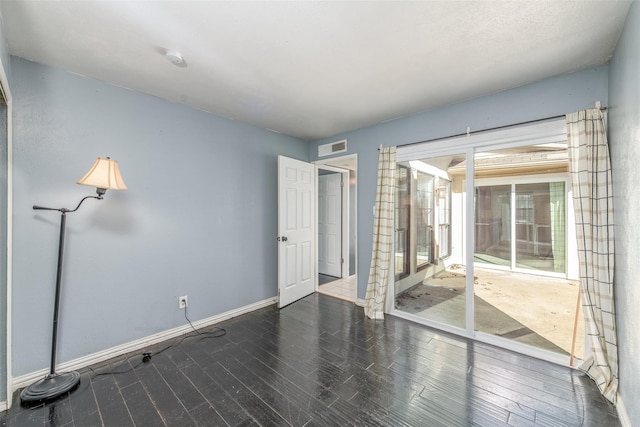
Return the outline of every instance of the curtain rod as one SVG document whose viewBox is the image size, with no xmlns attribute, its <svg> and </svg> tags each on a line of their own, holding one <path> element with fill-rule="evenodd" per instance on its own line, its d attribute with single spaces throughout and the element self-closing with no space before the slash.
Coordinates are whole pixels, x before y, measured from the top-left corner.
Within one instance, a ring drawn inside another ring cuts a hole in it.
<svg viewBox="0 0 640 427">
<path fill-rule="evenodd" d="M 470 127 L 467 127 L 467 132 L 463 133 L 457 134 L 425 140 L 396 145 L 398 147 L 402 147 L 426 143 L 453 138 L 491 131 L 523 125 L 556 119 L 566 117 L 566 113 L 562 115 L 559 115 L 538 119 L 517 123 L 506 125 L 483 129 L 475 131 L 470 131 Z M 606 111 L 607 107 L 602 107 L 600 101 L 595 102 L 595 108 Z M 380 149 L 378 147 L 378 152 Z"/>
</svg>

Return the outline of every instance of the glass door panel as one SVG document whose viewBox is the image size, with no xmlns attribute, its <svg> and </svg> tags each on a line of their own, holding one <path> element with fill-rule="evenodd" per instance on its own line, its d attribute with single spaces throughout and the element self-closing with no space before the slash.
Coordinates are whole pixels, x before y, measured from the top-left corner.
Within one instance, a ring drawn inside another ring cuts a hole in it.
<svg viewBox="0 0 640 427">
<path fill-rule="evenodd" d="M 474 284 L 474 330 L 557 354 L 568 355 L 572 348 L 574 332 L 575 309 L 579 288 L 577 282 L 567 279 L 567 214 L 567 189 L 566 182 L 568 170 L 566 146 L 555 144 L 549 146 L 539 145 L 476 153 L 474 160 L 475 211 Z M 581 359 L 584 355 L 582 321 L 578 318 L 578 325 L 575 356 Z"/>
<path fill-rule="evenodd" d="M 475 186 L 475 243 L 474 258 L 477 262 L 481 262 L 486 264 L 510 267 L 511 263 L 511 185 Z"/>
<path fill-rule="evenodd" d="M 408 206 L 409 218 L 408 233 L 403 234 L 396 232 L 396 245 L 400 244 L 401 236 L 406 239 L 410 262 L 406 276 L 396 274 L 395 291 L 395 309 L 436 323 L 463 329 L 466 325 L 466 282 L 464 240 L 465 218 L 464 211 L 466 155 L 462 154 L 414 160 L 400 164 L 398 169 L 408 171 L 409 185 L 398 186 L 395 200 L 404 199 L 400 206 Z M 396 214 L 405 214 L 401 207 L 396 207 Z M 396 229 L 401 230 L 398 220 L 396 217 Z M 396 246 L 396 261 L 398 251 Z"/>
</svg>

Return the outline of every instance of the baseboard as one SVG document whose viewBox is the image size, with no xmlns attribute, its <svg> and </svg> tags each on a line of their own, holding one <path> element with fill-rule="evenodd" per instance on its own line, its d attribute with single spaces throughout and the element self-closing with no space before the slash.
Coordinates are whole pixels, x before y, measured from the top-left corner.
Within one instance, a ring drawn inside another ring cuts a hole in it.
<svg viewBox="0 0 640 427">
<path fill-rule="evenodd" d="M 72 360 L 57 365 L 57 370 L 61 372 L 77 370 L 127 353 L 143 349 L 147 347 L 185 334 L 192 331 L 190 324 L 186 324 L 175 328 L 152 335 Z M 235 317 L 272 305 L 277 302 L 278 297 L 272 297 L 267 299 L 200 320 L 192 322 L 193 326 L 197 329 L 213 325 L 228 319 Z M 41 379 L 49 373 L 49 369 L 43 369 L 13 378 L 12 385 L 13 392 L 30 384 L 37 380 Z"/>
<path fill-rule="evenodd" d="M 362 307 L 364 307 L 365 301 L 364 299 L 358 298 L 357 298 L 355 302 L 356 305 Z"/>
<path fill-rule="evenodd" d="M 620 394 L 618 392 L 616 402 L 616 408 L 622 427 L 633 427 L 629 416 Z"/>
<path fill-rule="evenodd" d="M 7 401 L 3 401 L 1 402 L 0 403 L 0 412 L 3 412 L 9 409 L 7 405 Z"/>
</svg>

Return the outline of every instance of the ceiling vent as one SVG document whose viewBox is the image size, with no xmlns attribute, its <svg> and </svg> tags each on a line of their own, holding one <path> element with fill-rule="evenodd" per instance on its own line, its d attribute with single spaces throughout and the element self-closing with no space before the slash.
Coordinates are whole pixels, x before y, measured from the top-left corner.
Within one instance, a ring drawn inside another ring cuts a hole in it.
<svg viewBox="0 0 640 427">
<path fill-rule="evenodd" d="M 328 155 L 347 151 L 347 139 L 341 141 L 335 142 L 328 144 L 320 145 L 318 148 L 318 156 L 323 157 Z"/>
</svg>

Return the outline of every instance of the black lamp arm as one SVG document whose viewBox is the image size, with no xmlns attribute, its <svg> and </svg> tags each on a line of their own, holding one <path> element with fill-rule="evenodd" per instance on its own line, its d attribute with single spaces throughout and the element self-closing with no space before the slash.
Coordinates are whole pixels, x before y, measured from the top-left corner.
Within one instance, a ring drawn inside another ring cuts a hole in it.
<svg viewBox="0 0 640 427">
<path fill-rule="evenodd" d="M 71 213 L 77 211 L 85 200 L 91 198 L 97 199 L 99 200 L 103 199 L 102 195 L 97 195 L 99 196 L 87 196 L 80 200 L 78 204 L 75 209 L 71 210 L 66 208 L 55 208 L 45 207 L 37 205 L 33 205 L 33 209 L 36 210 L 45 210 L 58 211 L 62 213 Z"/>
</svg>

